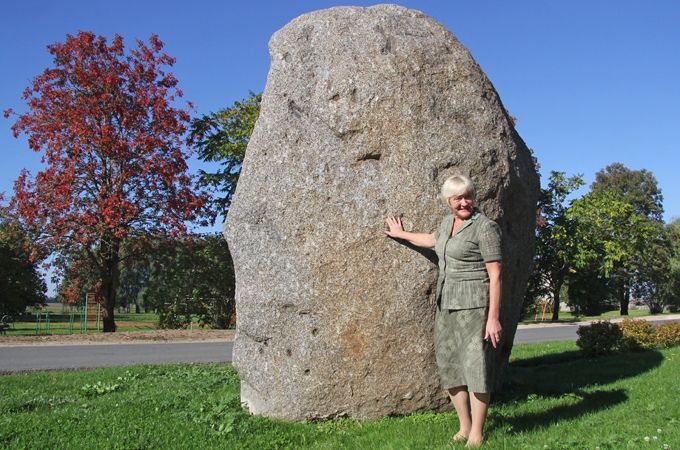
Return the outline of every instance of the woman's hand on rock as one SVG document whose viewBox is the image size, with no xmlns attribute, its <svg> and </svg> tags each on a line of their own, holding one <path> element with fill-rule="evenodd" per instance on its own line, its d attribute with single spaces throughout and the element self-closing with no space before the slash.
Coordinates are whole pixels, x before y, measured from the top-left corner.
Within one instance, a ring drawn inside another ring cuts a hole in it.
<svg viewBox="0 0 680 450">
<path fill-rule="evenodd" d="M 386 220 L 389 229 L 384 231 L 385 234 L 391 237 L 395 238 L 399 238 L 401 234 L 404 231 L 400 216 L 388 216 Z"/>
</svg>

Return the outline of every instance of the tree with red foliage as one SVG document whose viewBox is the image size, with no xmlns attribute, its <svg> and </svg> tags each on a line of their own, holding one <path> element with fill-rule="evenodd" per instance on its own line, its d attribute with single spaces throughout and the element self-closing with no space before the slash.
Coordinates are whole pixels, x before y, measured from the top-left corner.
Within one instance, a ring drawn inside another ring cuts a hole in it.
<svg viewBox="0 0 680 450">
<path fill-rule="evenodd" d="M 24 170 L 15 183 L 15 194 L 11 204 L 29 227 L 40 230 L 40 239 L 62 258 L 80 254 L 87 255 L 87 262 L 97 275 L 97 283 L 103 299 L 104 332 L 115 332 L 114 310 L 120 271 L 122 242 L 126 239 L 147 233 L 177 235 L 186 234 L 186 222 L 205 217 L 206 195 L 195 190 L 193 181 L 188 174 L 183 139 L 189 120 L 188 110 L 173 106 L 182 95 L 176 78 L 164 68 L 174 65 L 174 59 L 162 51 L 163 43 L 153 34 L 147 43 L 137 40 L 137 47 L 126 52 L 122 38 L 116 35 L 109 45 L 106 39 L 89 32 L 80 32 L 75 36 L 67 35 L 65 42 L 47 46 L 54 59 L 53 65 L 35 78 L 23 94 L 29 110 L 20 116 L 12 128 L 15 136 L 27 135 L 30 149 L 43 154 L 44 168 L 34 179 Z M 13 112 L 7 109 L 5 118 Z"/>
</svg>

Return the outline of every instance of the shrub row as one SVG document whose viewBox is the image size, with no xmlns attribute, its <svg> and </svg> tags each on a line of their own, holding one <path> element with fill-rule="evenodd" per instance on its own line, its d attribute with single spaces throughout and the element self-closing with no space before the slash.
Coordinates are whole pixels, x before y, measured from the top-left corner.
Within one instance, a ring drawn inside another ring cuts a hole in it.
<svg viewBox="0 0 680 450">
<path fill-rule="evenodd" d="M 577 345 L 585 355 L 599 355 L 611 353 L 615 351 L 637 351 L 655 348 L 667 348 L 680 345 L 680 323 L 671 321 L 655 326 L 644 320 L 638 320 L 624 319 L 621 323 L 615 324 L 608 321 L 598 321 L 588 325 L 580 326 L 577 331 L 578 336 Z"/>
</svg>

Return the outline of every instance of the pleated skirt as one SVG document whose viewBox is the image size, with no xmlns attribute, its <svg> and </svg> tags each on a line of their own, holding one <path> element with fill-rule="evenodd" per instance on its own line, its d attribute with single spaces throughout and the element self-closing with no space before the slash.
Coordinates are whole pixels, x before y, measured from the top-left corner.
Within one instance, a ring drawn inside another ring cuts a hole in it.
<svg viewBox="0 0 680 450">
<path fill-rule="evenodd" d="M 484 341 L 484 336 L 487 314 L 486 307 L 478 308 L 454 310 L 437 308 L 436 314 L 434 335 L 436 360 L 439 371 L 441 384 L 444 389 L 448 389 L 466 385 L 469 392 L 489 393 L 493 390 L 494 381 L 493 360 L 494 349 L 490 342 Z"/>
</svg>

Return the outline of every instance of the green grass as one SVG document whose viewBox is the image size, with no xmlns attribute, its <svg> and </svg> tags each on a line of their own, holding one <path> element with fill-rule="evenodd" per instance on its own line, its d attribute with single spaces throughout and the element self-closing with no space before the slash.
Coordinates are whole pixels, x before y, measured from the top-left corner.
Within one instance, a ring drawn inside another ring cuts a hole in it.
<svg viewBox="0 0 680 450">
<path fill-rule="evenodd" d="M 70 319 L 69 310 L 60 304 L 49 304 L 41 312 L 49 312 L 49 328 L 44 321 L 44 316 L 41 317 L 40 328 L 37 327 L 35 314 L 31 314 L 31 320 L 14 322 L 6 332 L 7 336 L 42 335 L 73 334 L 80 334 L 80 315 L 76 313 L 72 327 L 69 323 Z M 117 330 L 122 332 L 155 330 L 158 329 L 158 314 L 152 313 L 119 313 L 116 309 L 115 316 L 115 320 L 118 327 Z M 102 323 L 100 321 L 98 332 L 96 321 L 88 321 L 86 333 L 99 333 L 102 327 Z"/>
<path fill-rule="evenodd" d="M 21 336 L 46 335 L 81 334 L 79 322 L 77 321 L 73 324 L 73 329 L 69 328 L 68 318 L 64 320 L 52 321 L 48 329 L 43 325 L 38 333 L 35 322 L 16 322 L 6 331 L 6 335 L 11 336 Z M 123 321 L 116 319 L 117 331 L 122 332 L 155 330 L 159 328 L 156 323 L 130 325 Z M 95 322 L 88 322 L 86 333 L 101 333 L 101 323 L 98 331 Z"/>
<path fill-rule="evenodd" d="M 228 364 L 186 365 L 136 366 L 85 371 L 51 372 L 0 376 L 0 448 L 114 448 L 213 449 L 431 449 L 464 448 L 447 441 L 457 428 L 454 413 L 421 413 L 367 422 L 346 419 L 323 422 L 288 423 L 248 415 L 239 407 L 239 379 Z M 544 344 L 517 345 L 513 353 L 507 389 L 494 400 L 486 429 L 488 441 L 484 448 L 499 449 L 661 449 L 665 443 L 673 449 L 680 449 L 680 382 L 680 348 L 616 355 L 594 359 L 582 358 L 571 341 Z"/>
<path fill-rule="evenodd" d="M 607 320 L 623 318 L 637 318 L 651 316 L 648 310 L 640 309 L 629 309 L 629 316 L 621 316 L 619 310 L 608 311 L 596 316 L 590 316 L 576 315 L 567 311 L 560 311 L 557 323 L 570 323 L 584 321 L 603 320 Z M 541 320 L 541 315 L 539 311 L 538 320 L 534 320 L 535 315 L 531 314 L 520 322 L 524 324 L 543 323 L 551 323 L 552 314 L 546 311 L 546 320 Z M 666 312 L 662 313 L 656 314 L 653 316 L 661 316 L 671 314 L 670 312 Z"/>
</svg>

